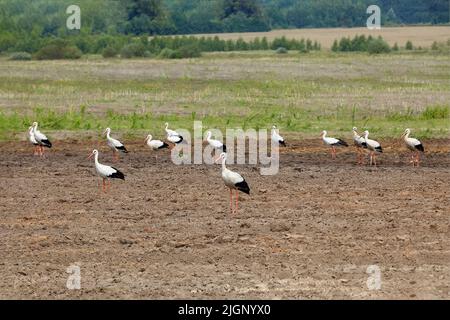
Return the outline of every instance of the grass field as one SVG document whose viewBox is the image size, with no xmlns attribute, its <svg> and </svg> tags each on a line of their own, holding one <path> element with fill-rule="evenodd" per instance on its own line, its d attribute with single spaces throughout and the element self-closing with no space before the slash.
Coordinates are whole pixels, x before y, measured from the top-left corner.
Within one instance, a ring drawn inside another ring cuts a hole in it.
<svg viewBox="0 0 450 320">
<path fill-rule="evenodd" d="M 272 52 L 206 53 L 202 58 L 170 61 L 157 59 L 127 60 L 120 59 L 106 60 L 94 56 L 78 61 L 46 61 L 16 62 L 3 59 L 0 65 L 0 133 L 2 139 L 23 138 L 23 133 L 35 118 L 47 132 L 55 131 L 76 130 L 86 136 L 96 136 L 101 129 L 109 125 L 130 135 L 141 134 L 142 130 L 159 133 L 165 121 L 170 121 L 173 126 L 192 129 L 192 120 L 203 120 L 204 126 L 222 129 L 226 127 L 264 128 L 276 123 L 283 132 L 297 136 L 315 136 L 323 129 L 339 133 L 348 133 L 353 125 L 368 128 L 379 136 L 397 137 L 406 127 L 411 127 L 418 137 L 448 137 L 450 97 L 448 79 L 450 72 L 450 56 L 421 53 L 402 53 L 376 56 L 360 53 L 337 54 L 329 52 L 302 54 L 292 52 L 286 55 L 278 55 Z"/>
</svg>

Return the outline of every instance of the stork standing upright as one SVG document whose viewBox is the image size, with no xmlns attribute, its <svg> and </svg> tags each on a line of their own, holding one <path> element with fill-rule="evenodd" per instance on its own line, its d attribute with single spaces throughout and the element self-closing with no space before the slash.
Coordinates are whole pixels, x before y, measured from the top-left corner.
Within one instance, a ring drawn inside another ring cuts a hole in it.
<svg viewBox="0 0 450 320">
<path fill-rule="evenodd" d="M 102 191 L 106 192 L 109 188 L 110 186 L 110 179 L 118 179 L 125 180 L 125 176 L 122 172 L 117 169 L 113 167 L 101 164 L 98 160 L 98 154 L 100 153 L 95 148 L 89 156 L 88 159 L 94 157 L 96 171 L 98 175 L 102 178 L 103 182 L 102 187 Z"/>
<path fill-rule="evenodd" d="M 105 129 L 104 134 L 106 134 L 107 144 L 113 151 L 114 159 L 116 161 L 117 161 L 119 157 L 118 154 L 120 152 L 124 153 L 128 153 L 128 151 L 125 147 L 119 140 L 115 139 L 110 136 L 111 130 L 109 127 Z"/>
<path fill-rule="evenodd" d="M 404 139 L 405 143 L 409 150 L 413 151 L 412 156 L 411 154 L 411 159 L 410 163 L 412 163 L 414 167 L 415 165 L 419 166 L 420 160 L 420 152 L 424 153 L 424 149 L 423 145 L 418 139 L 409 137 L 410 133 L 410 129 L 406 129 L 402 136 Z"/>
<path fill-rule="evenodd" d="M 356 126 L 355 128 L 354 126 L 352 130 L 353 132 L 353 136 L 354 144 L 356 148 L 358 154 L 357 155 L 357 163 L 359 164 L 363 164 L 363 160 L 364 154 L 363 149 L 367 149 L 367 145 L 363 137 L 358 134 Z"/>
<path fill-rule="evenodd" d="M 166 143 L 162 141 L 158 140 L 154 140 L 151 138 L 153 138 L 151 134 L 150 134 L 146 137 L 145 142 L 153 151 L 155 151 L 160 150 L 165 148 L 169 148 L 169 145 Z M 157 159 L 157 155 L 155 155 L 155 159 Z"/>
<path fill-rule="evenodd" d="M 278 149 L 280 145 L 284 147 L 286 147 L 285 141 L 283 137 L 279 135 L 278 131 L 277 133 L 277 128 L 274 124 L 274 126 L 272 126 L 272 130 L 271 137 L 272 141 L 277 145 Z"/>
<path fill-rule="evenodd" d="M 167 136 L 167 140 L 173 144 L 173 146 L 182 142 L 183 141 L 183 137 L 177 132 L 168 128 L 169 125 L 166 121 L 165 125 L 165 129 Z"/>
<path fill-rule="evenodd" d="M 222 162 L 222 178 L 225 184 L 230 190 L 230 207 L 231 213 L 238 213 L 239 191 L 240 191 L 249 195 L 250 193 L 250 189 L 247 183 L 243 177 L 238 173 L 232 171 L 226 168 L 226 164 L 227 154 L 223 152 L 216 161 L 217 163 L 220 159 Z M 235 209 L 233 209 L 233 190 L 236 190 Z"/>
<path fill-rule="evenodd" d="M 328 137 L 327 136 L 327 132 L 328 131 L 324 130 L 321 135 L 323 142 L 327 145 L 331 147 L 331 154 L 333 159 L 337 158 L 336 157 L 336 147 L 348 147 L 348 145 L 344 140 L 336 138 Z"/>
<path fill-rule="evenodd" d="M 214 139 L 210 138 L 212 137 L 212 135 L 211 131 L 208 131 L 206 137 L 206 142 L 215 150 L 226 153 L 226 145 L 221 142 L 221 141 Z"/>
<path fill-rule="evenodd" d="M 39 146 L 38 148 L 39 154 L 40 156 L 44 156 L 44 147 L 51 148 L 52 146 L 52 144 L 46 136 L 38 130 L 38 123 L 36 122 L 34 122 L 32 128 L 33 126 L 33 130 L 32 132 L 35 139 Z"/>
<path fill-rule="evenodd" d="M 369 132 L 367 129 L 364 133 L 364 140 L 367 146 L 367 147 L 370 151 L 370 165 L 374 164 L 375 166 L 377 165 L 376 158 L 376 154 L 378 153 L 382 153 L 383 151 L 380 143 L 374 140 L 368 139 L 369 133 Z"/>
<path fill-rule="evenodd" d="M 35 138 L 34 135 L 33 130 L 33 126 L 30 126 L 28 130 L 28 139 L 29 141 L 34 147 L 33 155 L 38 155 L 39 153 L 39 144 Z"/>
</svg>

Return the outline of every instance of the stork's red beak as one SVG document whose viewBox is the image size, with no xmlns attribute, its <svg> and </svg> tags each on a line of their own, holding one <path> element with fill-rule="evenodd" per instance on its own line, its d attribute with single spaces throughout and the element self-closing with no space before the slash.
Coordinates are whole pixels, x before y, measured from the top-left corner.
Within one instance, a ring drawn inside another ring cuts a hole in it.
<svg viewBox="0 0 450 320">
<path fill-rule="evenodd" d="M 88 157 L 88 159 L 91 159 L 94 154 L 92 152 Z"/>
</svg>

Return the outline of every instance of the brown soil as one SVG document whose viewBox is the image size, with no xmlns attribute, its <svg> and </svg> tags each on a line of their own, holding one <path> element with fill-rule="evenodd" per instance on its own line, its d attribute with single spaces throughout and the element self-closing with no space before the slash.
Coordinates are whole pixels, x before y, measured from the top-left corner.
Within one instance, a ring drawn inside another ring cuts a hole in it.
<svg viewBox="0 0 450 320">
<path fill-rule="evenodd" d="M 0 238 L 1 248 L 0 271 L 0 298 L 271 298 L 313 298 L 340 299 L 417 298 L 450 299 L 450 231 L 449 227 L 450 201 L 449 140 L 426 141 L 427 153 L 420 168 L 408 166 L 406 150 L 397 152 L 393 143 L 380 158 L 379 168 L 356 166 L 353 150 L 341 150 L 336 161 L 331 160 L 327 150 L 316 140 L 297 142 L 282 152 L 280 173 L 275 176 L 260 176 L 256 166 L 230 166 L 244 175 L 251 188 L 251 196 L 242 195 L 239 215 L 231 216 L 228 210 L 228 193 L 220 178 L 220 167 L 203 165 L 174 166 L 166 153 L 159 153 L 158 162 L 140 141 L 128 145 L 131 152 L 114 165 L 126 173 L 126 182 L 114 181 L 110 194 L 99 193 L 93 162 L 86 159 L 93 146 L 91 142 L 57 142 L 45 160 L 32 157 L 28 143 L 1 143 L 0 172 Z M 67 269 L 72 263 L 81 267 L 81 290 L 67 290 Z M 370 265 L 380 266 L 382 285 L 380 290 L 368 290 L 366 268 Z M 100 162 L 111 163 L 111 154 L 101 147 Z"/>
</svg>

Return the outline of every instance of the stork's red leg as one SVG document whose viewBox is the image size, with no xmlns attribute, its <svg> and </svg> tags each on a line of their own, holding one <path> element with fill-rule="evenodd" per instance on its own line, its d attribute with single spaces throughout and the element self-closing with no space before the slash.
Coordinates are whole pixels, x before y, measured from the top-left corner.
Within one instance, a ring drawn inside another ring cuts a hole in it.
<svg viewBox="0 0 450 320">
<path fill-rule="evenodd" d="M 238 201 L 239 197 L 239 192 L 240 191 L 236 190 L 236 208 L 235 212 L 237 215 L 238 211 L 238 205 L 239 199 Z"/>
<path fill-rule="evenodd" d="M 231 213 L 232 215 L 234 210 L 233 209 L 232 194 L 232 190 L 230 187 L 229 191 L 230 189 L 230 207 Z"/>
</svg>

